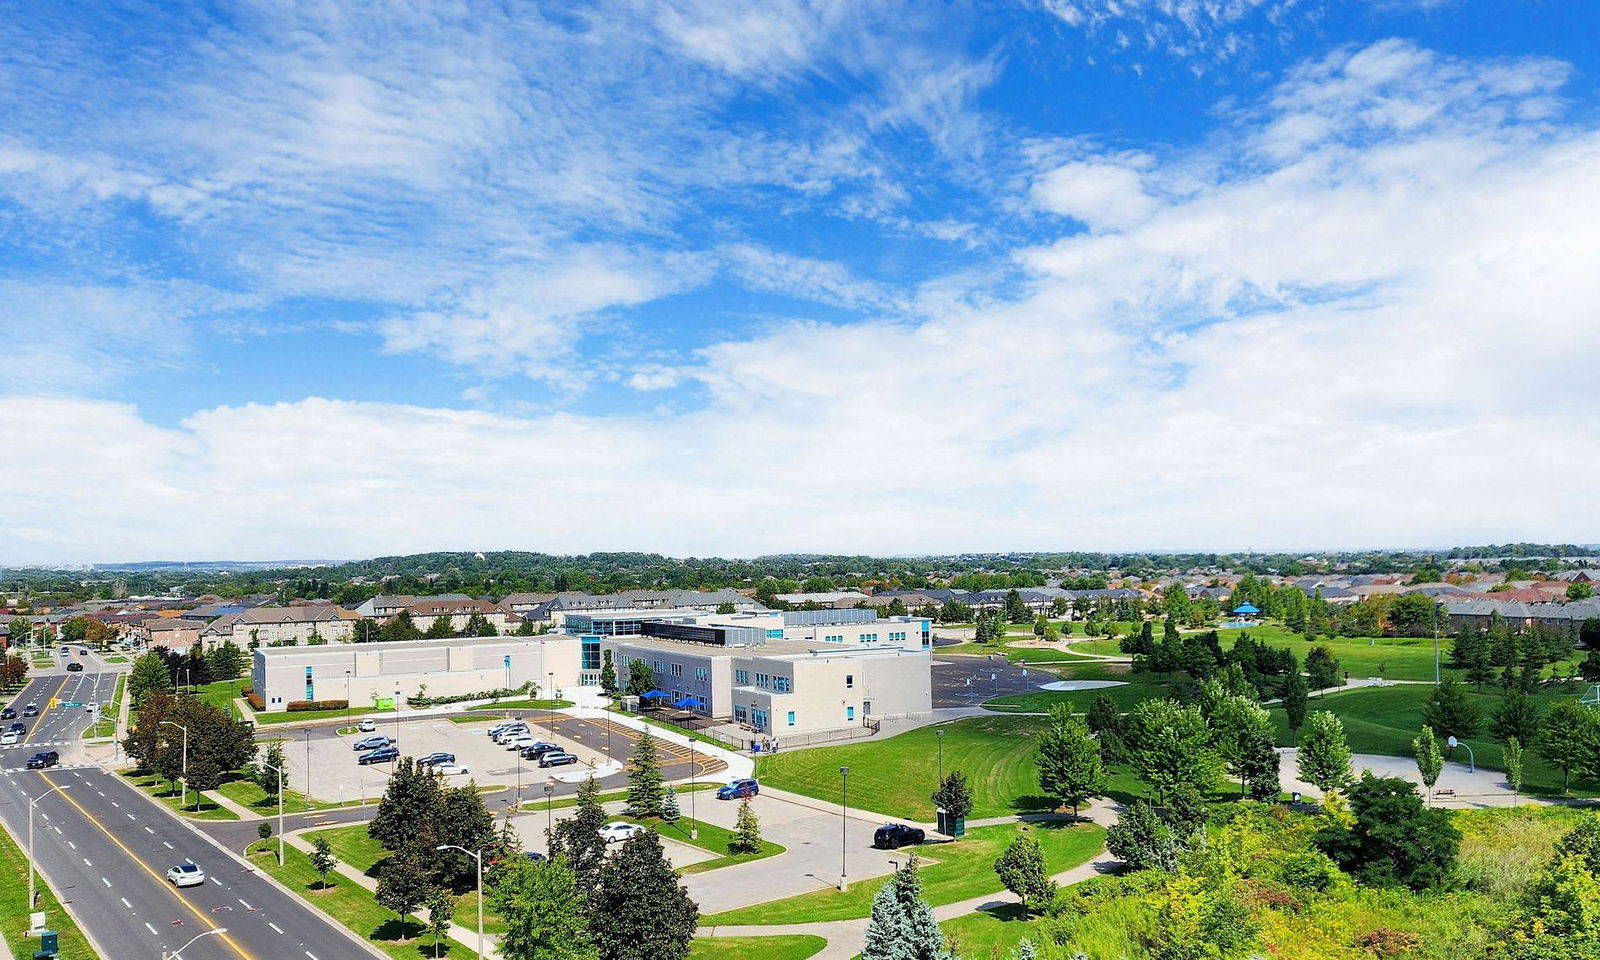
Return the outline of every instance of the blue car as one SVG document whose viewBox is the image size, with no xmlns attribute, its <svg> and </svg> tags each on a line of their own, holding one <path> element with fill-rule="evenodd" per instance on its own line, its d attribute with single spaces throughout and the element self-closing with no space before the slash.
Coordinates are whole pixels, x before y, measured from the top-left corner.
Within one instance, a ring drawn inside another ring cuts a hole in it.
<svg viewBox="0 0 1600 960">
<path fill-rule="evenodd" d="M 384 746 L 361 755 L 358 759 L 358 763 L 362 765 L 392 761 L 399 757 L 399 749 L 394 746 Z"/>
<path fill-rule="evenodd" d="M 758 796 L 760 791 L 758 782 L 754 779 L 739 779 L 716 790 L 716 798 L 720 800 L 740 799 Z"/>
<path fill-rule="evenodd" d="M 358 752 L 376 749 L 392 745 L 394 740 L 384 735 L 375 735 L 359 739 L 352 744 L 352 749 Z"/>
</svg>

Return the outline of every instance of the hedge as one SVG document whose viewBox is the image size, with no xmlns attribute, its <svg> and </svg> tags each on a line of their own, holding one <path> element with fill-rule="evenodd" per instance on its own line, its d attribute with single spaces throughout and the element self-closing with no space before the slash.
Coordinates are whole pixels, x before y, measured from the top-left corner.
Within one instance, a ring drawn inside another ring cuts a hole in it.
<svg viewBox="0 0 1600 960">
<path fill-rule="evenodd" d="M 292 701 L 286 704 L 286 711 L 291 712 L 322 710 L 333 710 L 348 709 L 349 701 L 345 699 L 335 700 L 312 700 Z"/>
<path fill-rule="evenodd" d="M 244 693 L 245 698 L 255 710 L 259 712 L 265 710 L 265 705 L 264 698 L 252 690 Z"/>
<path fill-rule="evenodd" d="M 535 685 L 530 681 L 516 688 L 507 688 L 454 695 L 432 697 L 419 695 L 408 696 L 406 700 L 407 704 L 413 707 L 424 707 L 478 700 L 493 700 L 515 698 L 528 694 Z"/>
</svg>

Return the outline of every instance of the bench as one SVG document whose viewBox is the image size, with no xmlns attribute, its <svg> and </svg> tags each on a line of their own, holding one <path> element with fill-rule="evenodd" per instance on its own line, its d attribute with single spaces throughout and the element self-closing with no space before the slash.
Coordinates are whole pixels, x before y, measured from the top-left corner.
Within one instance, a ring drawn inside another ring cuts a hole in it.
<svg viewBox="0 0 1600 960">
<path fill-rule="evenodd" d="M 1455 798 L 1455 790 L 1448 788 L 1435 790 L 1432 795 L 1436 798 Z"/>
</svg>

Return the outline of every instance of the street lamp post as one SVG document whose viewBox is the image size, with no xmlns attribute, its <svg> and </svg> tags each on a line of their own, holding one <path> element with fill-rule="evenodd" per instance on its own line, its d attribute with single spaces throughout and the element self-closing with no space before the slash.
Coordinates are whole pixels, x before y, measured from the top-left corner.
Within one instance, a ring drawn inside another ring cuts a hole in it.
<svg viewBox="0 0 1600 960">
<path fill-rule="evenodd" d="M 34 829 L 34 811 L 38 802 L 52 793 L 69 789 L 71 785 L 54 785 L 51 789 L 30 800 L 29 804 L 28 839 L 28 910 L 32 910 L 35 902 Z"/>
<path fill-rule="evenodd" d="M 170 952 L 163 950 L 162 955 L 162 960 L 180 960 L 181 952 L 200 939 L 208 936 L 225 934 L 228 928 L 219 927 L 198 934 L 182 946 Z"/>
<path fill-rule="evenodd" d="M 311 796 L 312 788 L 311 736 L 311 727 L 304 728 L 306 753 L 307 781 L 306 796 L 308 800 Z"/>
<path fill-rule="evenodd" d="M 398 749 L 400 741 L 400 705 L 401 689 L 396 689 L 394 695 L 395 725 L 395 744 Z"/>
<path fill-rule="evenodd" d="M 689 747 L 691 755 L 690 762 L 690 771 L 691 789 L 690 793 L 691 819 L 690 840 L 698 840 L 698 828 L 695 813 L 695 795 L 697 791 L 695 787 L 696 769 L 697 764 L 695 754 L 694 739 L 691 735 L 689 739 Z"/>
<path fill-rule="evenodd" d="M 550 778 L 544 786 L 544 790 L 547 801 L 547 835 L 553 831 L 553 805 L 554 779 Z"/>
<path fill-rule="evenodd" d="M 284 772 L 282 768 L 263 760 L 262 764 L 265 768 L 273 770 L 278 774 L 278 789 L 277 793 L 278 799 L 278 864 L 282 868 L 285 856 L 283 831 L 284 823 Z"/>
<path fill-rule="evenodd" d="M 159 725 L 171 725 L 181 730 L 183 735 L 181 765 L 183 790 L 179 808 L 186 805 L 187 797 L 187 745 L 188 731 L 186 726 L 172 721 L 162 720 Z"/>
<path fill-rule="evenodd" d="M 840 769 L 841 777 L 841 870 L 838 888 L 842 893 L 847 887 L 847 796 L 849 767 L 843 765 Z"/>
<path fill-rule="evenodd" d="M 477 955 L 480 960 L 487 956 L 484 949 L 483 890 L 483 870 L 482 851 L 475 852 L 456 845 L 437 845 L 436 850 L 441 852 L 452 848 L 474 858 L 476 867 L 477 901 Z"/>
<path fill-rule="evenodd" d="M 346 702 L 345 713 L 346 727 L 350 726 L 351 697 L 352 683 L 350 670 L 344 670 L 346 682 Z"/>
</svg>

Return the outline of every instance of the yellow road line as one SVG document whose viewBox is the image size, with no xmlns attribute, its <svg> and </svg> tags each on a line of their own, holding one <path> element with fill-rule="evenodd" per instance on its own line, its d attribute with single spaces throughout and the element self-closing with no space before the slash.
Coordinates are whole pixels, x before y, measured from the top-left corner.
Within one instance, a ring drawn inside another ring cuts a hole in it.
<svg viewBox="0 0 1600 960">
<path fill-rule="evenodd" d="M 76 808 L 84 818 L 98 829 L 155 881 L 170 892 L 192 912 L 204 924 L 213 929 L 219 929 L 220 925 L 216 923 L 178 888 L 173 886 L 123 843 L 72 797 L 69 791 L 59 791 L 61 797 Z M 224 941 L 244 960 L 254 960 L 253 956 L 239 945 L 230 934 L 222 933 L 217 937 Z M 42 778 L 53 787 L 58 784 L 46 774 L 41 774 Z"/>
<path fill-rule="evenodd" d="M 37 730 L 38 726 L 43 722 L 50 707 L 50 703 L 57 700 L 60 694 L 64 689 L 68 679 L 64 676 L 55 693 L 51 695 L 37 717 L 34 718 L 32 726 L 28 729 L 25 739 L 32 739 L 33 735 Z"/>
</svg>

